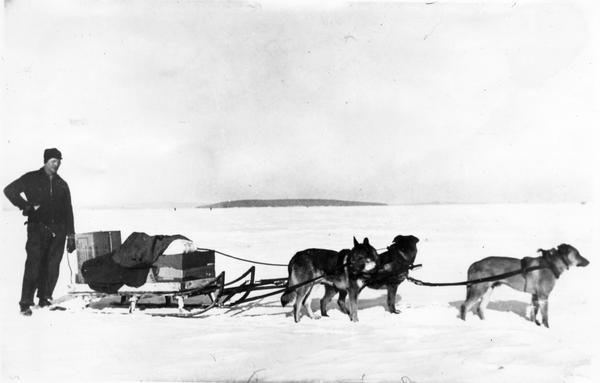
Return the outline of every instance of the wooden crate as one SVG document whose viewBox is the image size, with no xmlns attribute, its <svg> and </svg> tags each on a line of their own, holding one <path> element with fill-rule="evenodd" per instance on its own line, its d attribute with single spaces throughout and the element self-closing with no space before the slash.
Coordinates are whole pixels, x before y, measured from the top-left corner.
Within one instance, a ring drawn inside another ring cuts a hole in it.
<svg viewBox="0 0 600 383">
<path fill-rule="evenodd" d="M 81 268 L 83 263 L 88 260 L 108 253 L 118 248 L 121 244 L 121 236 L 120 231 L 98 231 L 100 232 L 79 233 L 75 235 L 77 254 L 77 271 L 75 277 L 75 283 L 85 283 L 81 273 Z"/>
<path fill-rule="evenodd" d="M 201 278 L 215 278 L 215 254 L 213 250 L 197 250 L 192 252 L 180 254 L 164 255 L 160 257 L 153 265 L 152 274 L 154 281 L 159 282 L 183 281 Z"/>
</svg>

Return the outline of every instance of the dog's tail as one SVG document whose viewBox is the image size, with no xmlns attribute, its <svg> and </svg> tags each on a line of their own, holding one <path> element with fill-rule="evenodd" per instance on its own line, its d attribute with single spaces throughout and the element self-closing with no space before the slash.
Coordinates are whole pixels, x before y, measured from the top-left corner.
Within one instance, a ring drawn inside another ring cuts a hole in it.
<svg viewBox="0 0 600 383">
<path fill-rule="evenodd" d="M 281 297 L 281 303 L 283 307 L 284 307 L 295 299 L 296 293 L 295 291 L 286 291 Z"/>
<path fill-rule="evenodd" d="M 289 290 L 290 286 L 294 286 L 296 282 L 296 278 L 294 278 L 294 274 L 292 270 L 290 270 L 287 285 L 287 289 L 283 294 L 281 297 L 281 301 L 282 307 L 284 307 L 291 302 L 296 298 L 296 291 L 295 289 Z"/>
</svg>

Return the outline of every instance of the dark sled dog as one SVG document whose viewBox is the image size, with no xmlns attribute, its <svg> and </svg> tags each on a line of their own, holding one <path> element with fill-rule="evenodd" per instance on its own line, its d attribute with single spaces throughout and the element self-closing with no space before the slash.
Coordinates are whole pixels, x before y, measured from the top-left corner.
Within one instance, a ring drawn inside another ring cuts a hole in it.
<svg viewBox="0 0 600 383">
<path fill-rule="evenodd" d="M 589 261 L 580 255 L 577 249 L 567 244 L 562 244 L 555 248 L 548 250 L 538 250 L 542 255 L 538 257 L 528 257 L 520 259 L 505 257 L 488 257 L 472 264 L 468 270 L 468 279 L 472 280 L 501 274 L 516 270 L 537 266 L 543 266 L 544 268 L 529 272 L 523 273 L 494 282 L 486 282 L 474 284 L 467 287 L 467 296 L 465 301 L 462 305 L 460 313 L 461 319 L 465 320 L 466 314 L 475 306 L 480 319 L 485 319 L 484 311 L 489 301 L 493 288 L 503 284 L 507 285 L 518 291 L 523 291 L 531 294 L 533 310 L 530 320 L 534 321 L 538 325 L 542 324 L 536 319 L 540 311 L 543 325 L 548 327 L 548 297 L 560 275 L 571 266 L 578 266 L 583 267 L 588 265 Z"/>
<path fill-rule="evenodd" d="M 326 285 L 326 292 L 321 301 L 321 312 L 336 292 L 341 291 L 349 293 L 349 309 L 345 303 L 345 293 L 338 301 L 341 310 L 350 316 L 351 321 L 358 322 L 357 307 L 358 295 L 367 273 L 376 267 L 378 256 L 377 252 L 369 243 L 366 237 L 361 245 L 354 237 L 354 247 L 350 250 L 346 249 L 339 252 L 325 249 L 306 249 L 295 254 L 290 261 L 288 267 L 289 276 L 287 287 L 293 289 L 283 294 L 281 298 L 282 306 L 285 306 L 295 298 L 293 313 L 295 322 L 299 322 L 301 309 L 303 305 L 309 317 L 315 319 L 320 318 L 312 312 L 308 298 L 315 283 L 321 283 Z M 307 282 L 320 277 L 324 277 L 313 282 Z"/>
<path fill-rule="evenodd" d="M 374 289 L 387 289 L 387 308 L 390 313 L 399 313 L 395 306 L 398 286 L 408 277 L 408 273 L 416 258 L 418 238 L 412 235 L 405 236 L 399 235 L 394 238 L 392 243 L 387 250 L 379 255 L 379 262 L 371 277 L 365 281 L 366 287 Z"/>
</svg>

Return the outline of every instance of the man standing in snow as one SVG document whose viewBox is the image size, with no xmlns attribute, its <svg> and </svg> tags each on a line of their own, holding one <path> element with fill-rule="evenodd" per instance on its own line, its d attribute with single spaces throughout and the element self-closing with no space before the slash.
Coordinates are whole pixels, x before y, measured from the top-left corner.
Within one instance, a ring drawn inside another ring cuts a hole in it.
<svg viewBox="0 0 600 383">
<path fill-rule="evenodd" d="M 8 185 L 3 191 L 10 202 L 22 210 L 22 214 L 28 218 L 26 251 L 27 255 L 24 272 L 21 299 L 19 303 L 21 315 L 29 316 L 33 313 L 30 308 L 34 303 L 34 295 L 37 289 L 38 303 L 41 308 L 51 305 L 52 295 L 58 279 L 60 263 L 62 258 L 66 241 L 69 254 L 75 250 L 74 228 L 73 215 L 70 192 L 68 185 L 57 173 L 61 164 L 62 156 L 61 152 L 54 148 L 44 150 L 44 166 L 38 170 L 27 173 Z"/>
</svg>

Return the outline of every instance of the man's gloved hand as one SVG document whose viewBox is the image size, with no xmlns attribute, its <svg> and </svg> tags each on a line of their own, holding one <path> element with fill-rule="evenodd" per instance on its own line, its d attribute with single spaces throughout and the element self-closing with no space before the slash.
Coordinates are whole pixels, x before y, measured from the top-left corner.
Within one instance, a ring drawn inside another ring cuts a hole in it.
<svg viewBox="0 0 600 383">
<path fill-rule="evenodd" d="M 69 235 L 67 238 L 67 246 L 66 244 L 67 251 L 68 253 L 72 253 L 76 248 L 76 246 L 75 239 L 73 235 Z"/>
<path fill-rule="evenodd" d="M 32 205 L 27 205 L 22 211 L 22 215 L 27 217 L 32 213 L 35 211 L 35 207 Z"/>
</svg>

